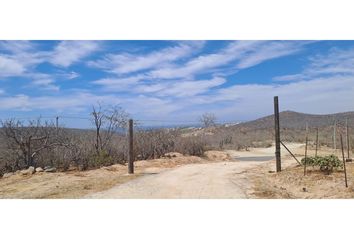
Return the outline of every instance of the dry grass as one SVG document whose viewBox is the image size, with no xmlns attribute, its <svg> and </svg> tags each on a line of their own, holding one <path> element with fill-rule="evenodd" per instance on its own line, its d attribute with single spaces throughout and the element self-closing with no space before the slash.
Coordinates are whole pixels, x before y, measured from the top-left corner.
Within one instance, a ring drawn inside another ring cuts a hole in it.
<svg viewBox="0 0 354 240">
<path fill-rule="evenodd" d="M 354 162 L 350 162 L 346 163 L 348 180 L 348 188 L 345 187 L 344 171 L 340 169 L 335 171 L 331 174 L 327 175 L 317 169 L 310 167 L 307 168 L 307 173 L 304 177 L 304 168 L 301 166 L 296 166 L 295 164 L 291 164 L 284 168 L 281 173 L 268 172 L 266 168 L 270 166 L 265 166 L 260 169 L 258 174 L 255 174 L 253 178 L 254 188 L 254 192 L 252 193 L 252 197 L 259 198 L 289 198 L 312 199 L 317 199 L 328 198 L 333 199 L 354 198 Z M 319 155 L 324 155 L 333 154 L 333 150 L 324 147 L 319 153 Z M 300 157 L 302 149 L 296 152 Z M 314 154 L 313 150 L 311 149 L 309 154 L 312 155 Z M 340 156 L 340 152 L 338 150 L 336 155 Z M 289 158 L 284 162 L 290 162 Z"/>
<path fill-rule="evenodd" d="M 127 175 L 127 167 L 123 165 L 113 165 L 109 167 L 104 167 L 100 169 L 80 172 L 81 171 L 75 171 L 52 173 L 37 173 L 31 176 L 14 175 L 8 178 L 0 178 L 0 198 L 23 198 L 27 199 L 48 198 L 80 198 L 86 195 L 106 190 L 145 174 L 156 173 L 171 168 L 187 164 L 204 163 L 208 163 L 221 160 L 213 158 L 211 159 L 192 156 L 183 156 L 176 154 L 177 157 L 156 159 L 143 161 L 137 161 L 135 164 L 135 175 Z M 223 155 L 223 152 L 218 155 Z"/>
</svg>

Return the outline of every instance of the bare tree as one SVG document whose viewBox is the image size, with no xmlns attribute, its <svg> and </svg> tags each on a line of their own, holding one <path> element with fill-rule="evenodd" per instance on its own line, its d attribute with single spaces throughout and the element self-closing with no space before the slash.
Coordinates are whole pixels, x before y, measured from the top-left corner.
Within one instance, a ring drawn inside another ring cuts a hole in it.
<svg viewBox="0 0 354 240">
<path fill-rule="evenodd" d="M 129 115 L 122 108 L 118 106 L 109 107 L 104 110 L 99 102 L 97 106 L 93 106 L 93 110 L 91 114 L 92 116 L 92 121 L 96 129 L 95 149 L 98 156 L 102 151 L 106 149 L 111 142 L 113 135 L 120 129 L 126 128 L 128 120 Z"/>
<path fill-rule="evenodd" d="M 208 127 L 215 126 L 216 124 L 216 116 L 212 113 L 204 113 L 201 117 L 200 115 L 199 121 L 201 122 L 204 127 Z"/>
<path fill-rule="evenodd" d="M 65 140 L 58 136 L 63 136 L 58 133 L 54 124 L 47 122 L 42 123 L 40 119 L 33 121 L 29 121 L 27 125 L 21 121 L 12 120 L 1 121 L 2 129 L 1 134 L 2 134 L 7 146 L 8 150 L 12 152 L 16 159 L 14 164 L 14 168 L 20 169 L 22 165 L 27 167 L 32 166 L 36 166 L 35 160 L 38 154 L 44 150 L 48 149 L 53 148 L 60 145 L 65 145 Z"/>
</svg>

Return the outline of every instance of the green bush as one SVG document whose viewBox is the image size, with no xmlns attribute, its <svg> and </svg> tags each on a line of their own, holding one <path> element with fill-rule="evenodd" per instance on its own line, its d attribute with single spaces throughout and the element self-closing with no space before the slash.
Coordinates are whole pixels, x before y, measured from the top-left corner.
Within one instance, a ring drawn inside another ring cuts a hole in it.
<svg viewBox="0 0 354 240">
<path fill-rule="evenodd" d="M 89 168 L 95 168 L 105 166 L 109 166 L 114 164 L 114 160 L 110 154 L 103 150 L 98 153 L 100 154 L 96 154 L 92 156 L 93 157 L 89 159 Z"/>
<path fill-rule="evenodd" d="M 318 160 L 321 157 L 305 157 L 307 158 L 303 158 L 301 161 L 301 162 L 304 166 L 305 162 L 306 160 L 306 165 L 309 166 L 317 166 Z"/>
<path fill-rule="evenodd" d="M 334 155 L 330 155 L 328 156 L 323 156 L 311 157 L 303 158 L 301 161 L 302 164 L 305 164 L 305 162 L 307 166 L 319 167 L 321 171 L 325 172 L 328 174 L 332 172 L 334 168 L 342 168 L 343 166 L 342 160 L 341 162 L 338 157 Z"/>
</svg>

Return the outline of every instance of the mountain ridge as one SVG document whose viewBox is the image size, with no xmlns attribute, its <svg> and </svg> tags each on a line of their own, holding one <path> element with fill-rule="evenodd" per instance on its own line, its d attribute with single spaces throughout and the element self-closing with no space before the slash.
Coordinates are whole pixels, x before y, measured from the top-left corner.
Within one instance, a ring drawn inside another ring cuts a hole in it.
<svg viewBox="0 0 354 240">
<path fill-rule="evenodd" d="M 348 120 L 348 125 L 353 128 L 354 124 L 354 111 L 342 112 L 330 114 L 311 114 L 292 111 L 287 110 L 279 113 L 280 125 L 281 128 L 306 128 L 306 123 L 311 128 L 316 128 L 327 127 L 332 125 L 336 122 L 338 126 L 345 126 L 346 120 Z M 259 129 L 270 128 L 274 128 L 274 114 L 263 117 L 249 121 L 238 124 L 236 127 L 249 128 Z"/>
</svg>

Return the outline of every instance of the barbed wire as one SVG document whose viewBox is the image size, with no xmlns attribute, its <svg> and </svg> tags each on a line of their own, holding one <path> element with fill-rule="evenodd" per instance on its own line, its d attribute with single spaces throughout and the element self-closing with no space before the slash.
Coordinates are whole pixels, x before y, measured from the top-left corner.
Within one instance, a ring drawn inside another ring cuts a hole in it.
<svg viewBox="0 0 354 240">
<path fill-rule="evenodd" d="M 88 120 L 92 121 L 91 120 L 93 119 L 89 117 L 77 116 L 60 115 L 52 116 L 44 116 L 38 115 L 40 116 L 29 116 L 25 117 L 25 116 L 18 117 L 0 118 L 1 121 L 6 120 L 12 119 L 17 120 L 22 120 L 41 119 L 73 119 Z M 201 122 L 196 120 L 195 121 L 187 120 L 176 120 L 156 119 L 140 119 L 138 118 L 133 120 L 141 124 L 142 123 L 175 123 L 187 125 L 188 124 L 201 124 Z M 215 121 L 216 124 L 231 124 L 243 122 L 243 120 L 236 120 L 232 121 Z"/>
</svg>

